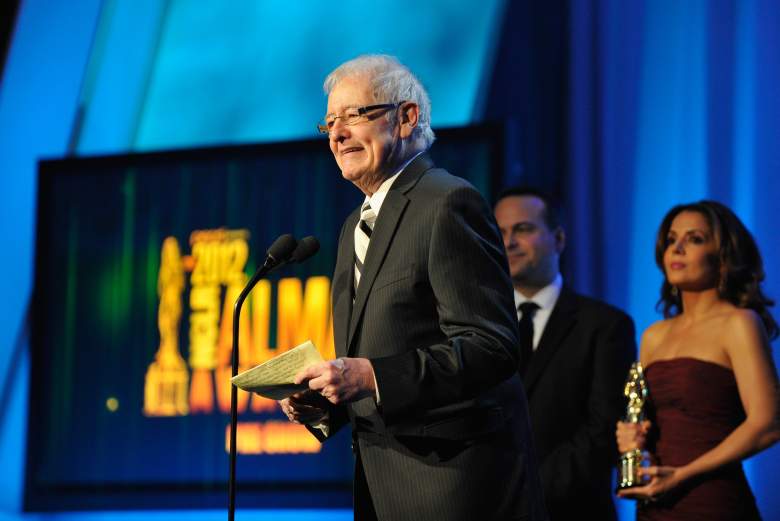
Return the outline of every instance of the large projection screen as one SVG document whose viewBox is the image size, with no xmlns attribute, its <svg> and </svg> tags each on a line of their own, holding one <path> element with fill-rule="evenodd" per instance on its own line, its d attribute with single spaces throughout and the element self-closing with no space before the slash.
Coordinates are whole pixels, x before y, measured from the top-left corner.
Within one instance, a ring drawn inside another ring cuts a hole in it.
<svg viewBox="0 0 780 521">
<path fill-rule="evenodd" d="M 362 201 L 362 194 L 341 176 L 324 139 L 298 142 L 42 161 L 39 168 L 36 268 L 31 324 L 32 358 L 25 498 L 26 511 L 89 509 L 223 508 L 227 501 L 230 355 L 232 348 L 232 303 L 270 244 L 279 234 L 314 235 L 321 241 L 321 252 L 304 264 L 288 268 L 260 282 L 241 311 L 241 365 L 248 368 L 311 338 L 325 357 L 334 357 L 328 292 L 342 220 Z M 287 422 L 275 402 L 241 392 L 239 396 L 238 461 L 238 507 L 348 507 L 351 503 L 352 456 L 348 428 L 323 446 L 301 427 Z M 503 132 L 496 126 L 439 130 L 431 154 L 437 164 L 467 179 L 489 198 L 502 168 Z"/>
</svg>

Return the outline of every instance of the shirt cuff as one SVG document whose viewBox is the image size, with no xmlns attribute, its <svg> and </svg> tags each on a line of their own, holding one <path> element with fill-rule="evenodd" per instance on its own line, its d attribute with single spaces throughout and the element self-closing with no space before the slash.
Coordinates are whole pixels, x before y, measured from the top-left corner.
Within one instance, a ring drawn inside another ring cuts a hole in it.
<svg viewBox="0 0 780 521">
<path fill-rule="evenodd" d="M 377 382 L 375 373 L 373 369 L 373 365 L 371 366 L 372 370 L 372 376 L 374 380 L 375 392 L 375 398 L 376 404 L 377 406 L 381 405 L 381 399 L 378 384 Z"/>
<path fill-rule="evenodd" d="M 315 423 L 311 424 L 311 428 L 321 431 L 323 435 L 327 437 L 329 434 L 329 413 L 326 411 L 322 418 L 321 418 Z"/>
</svg>

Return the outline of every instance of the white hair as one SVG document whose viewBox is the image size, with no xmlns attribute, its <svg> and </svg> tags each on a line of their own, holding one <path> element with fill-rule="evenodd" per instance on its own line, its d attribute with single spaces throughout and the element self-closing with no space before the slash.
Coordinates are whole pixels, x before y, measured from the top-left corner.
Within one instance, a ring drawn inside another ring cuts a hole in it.
<svg viewBox="0 0 780 521">
<path fill-rule="evenodd" d="M 388 55 L 368 54 L 359 56 L 342 64 L 330 73 L 326 78 L 323 85 L 324 92 L 329 95 L 338 82 L 346 77 L 363 75 L 368 77 L 371 82 L 374 99 L 382 103 L 388 103 L 404 101 L 411 101 L 417 104 L 419 108 L 418 122 L 413 131 L 412 137 L 421 143 L 425 149 L 429 148 L 436 138 L 430 126 L 431 105 L 429 97 L 425 89 L 413 73 L 396 58 Z"/>
</svg>

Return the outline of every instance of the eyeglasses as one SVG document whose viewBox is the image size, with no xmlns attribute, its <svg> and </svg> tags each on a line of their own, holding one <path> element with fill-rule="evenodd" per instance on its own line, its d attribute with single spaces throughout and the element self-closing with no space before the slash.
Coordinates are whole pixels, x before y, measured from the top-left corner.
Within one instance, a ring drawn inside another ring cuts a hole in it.
<svg viewBox="0 0 780 521">
<path fill-rule="evenodd" d="M 372 119 L 370 112 L 380 110 L 386 111 L 400 106 L 404 101 L 399 102 L 371 105 L 362 107 L 350 108 L 342 115 L 328 114 L 317 126 L 318 131 L 322 134 L 329 134 L 335 124 L 337 119 L 341 119 L 343 124 L 347 126 L 354 125 L 367 120 Z"/>
</svg>

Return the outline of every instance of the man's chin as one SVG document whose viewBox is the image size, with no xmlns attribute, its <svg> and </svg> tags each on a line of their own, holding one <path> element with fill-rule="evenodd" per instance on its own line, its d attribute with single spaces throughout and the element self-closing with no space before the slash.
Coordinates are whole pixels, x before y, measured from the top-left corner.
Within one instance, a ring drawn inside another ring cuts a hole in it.
<svg viewBox="0 0 780 521">
<path fill-rule="evenodd" d="M 342 168 L 342 176 L 344 179 L 354 183 L 358 182 L 362 178 L 364 173 L 361 171 L 356 171 L 355 169 L 347 168 Z"/>
<path fill-rule="evenodd" d="M 514 266 L 510 263 L 510 275 L 513 280 L 521 280 L 523 281 L 527 279 L 529 275 L 527 266 L 523 264 L 518 266 Z"/>
<path fill-rule="evenodd" d="M 527 271 L 523 270 L 511 270 L 510 274 L 513 284 L 525 285 L 530 283 L 532 277 L 530 275 Z"/>
</svg>

